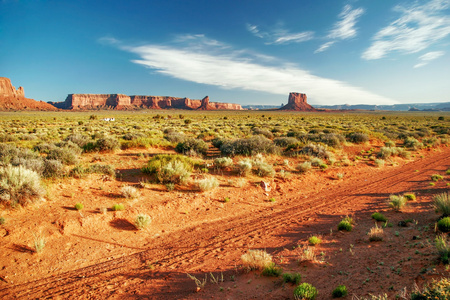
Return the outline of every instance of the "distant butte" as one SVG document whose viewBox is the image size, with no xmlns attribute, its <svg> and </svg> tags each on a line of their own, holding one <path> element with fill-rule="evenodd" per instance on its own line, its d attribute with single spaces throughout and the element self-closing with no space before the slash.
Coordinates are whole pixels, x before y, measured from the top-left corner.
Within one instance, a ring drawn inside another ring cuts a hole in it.
<svg viewBox="0 0 450 300">
<path fill-rule="evenodd" d="M 23 87 L 19 87 L 16 91 L 9 78 L 0 77 L 0 110 L 4 111 L 5 110 L 56 110 L 56 108 L 50 104 L 45 102 L 35 100 L 26 98 Z"/>
<path fill-rule="evenodd" d="M 280 110 L 297 111 L 304 111 L 313 112 L 320 111 L 307 103 L 307 98 L 306 94 L 298 93 L 291 92 L 289 95 L 288 104 L 280 108 Z"/>
<path fill-rule="evenodd" d="M 201 100 L 195 100 L 187 98 L 181 98 L 166 96 L 153 96 L 137 95 L 129 96 L 121 94 L 69 94 L 64 102 L 49 102 L 54 106 L 61 109 L 76 110 L 103 109 L 111 109 L 122 110 L 142 108 L 153 109 L 178 109 L 201 110 L 243 110 L 242 106 L 239 104 L 213 102 L 209 102 L 209 97 L 207 96 Z"/>
</svg>

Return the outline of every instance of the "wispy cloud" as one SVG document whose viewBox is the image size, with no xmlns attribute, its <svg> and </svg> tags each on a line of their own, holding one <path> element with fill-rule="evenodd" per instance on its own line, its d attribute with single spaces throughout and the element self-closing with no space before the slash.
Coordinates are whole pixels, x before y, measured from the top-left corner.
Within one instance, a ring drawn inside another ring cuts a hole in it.
<svg viewBox="0 0 450 300">
<path fill-rule="evenodd" d="M 263 39 L 266 41 L 265 44 L 274 44 L 281 45 L 279 44 L 299 43 L 303 42 L 308 41 L 314 38 L 314 31 L 307 31 L 292 33 L 284 29 L 280 26 L 274 30 L 268 31 L 261 31 L 257 25 L 247 24 L 246 26 L 247 30 L 255 36 Z"/>
<path fill-rule="evenodd" d="M 362 59 L 371 60 L 383 58 L 389 53 L 394 51 L 407 54 L 410 53 L 416 53 L 445 38 L 450 34 L 450 17 L 447 10 L 450 8 L 450 0 L 433 0 L 424 4 L 417 2 L 407 7 L 403 6 L 396 6 L 393 10 L 400 13 L 400 17 L 387 26 L 383 28 L 374 36 L 372 45 L 362 54 Z"/>
<path fill-rule="evenodd" d="M 275 58 L 270 59 L 244 50 L 235 50 L 231 47 L 224 48 L 222 43 L 219 47 L 211 45 L 203 35 L 195 42 L 202 45 L 202 51 L 194 50 L 188 46 L 183 47 L 179 44 L 161 45 L 150 44 L 138 46 L 120 45 L 120 49 L 136 54 L 139 58 L 131 61 L 154 70 L 154 72 L 179 79 L 197 83 L 216 86 L 227 89 L 237 89 L 259 91 L 287 97 L 289 92 L 304 92 L 316 104 L 369 103 L 386 104 L 396 102 L 388 98 L 383 97 L 341 81 L 321 77 L 314 75 L 309 72 Z"/>
<path fill-rule="evenodd" d="M 358 20 L 364 13 L 364 8 L 358 8 L 354 9 L 349 5 L 345 5 L 342 11 L 339 15 L 339 20 L 334 25 L 332 29 L 327 36 L 327 38 L 332 40 L 321 45 L 315 52 L 316 53 L 322 52 L 326 50 L 338 40 L 344 40 L 352 38 L 356 36 L 357 34 L 356 24 Z"/>
<path fill-rule="evenodd" d="M 443 51 L 432 51 L 434 52 L 429 52 L 419 57 L 420 62 L 418 64 L 414 65 L 414 68 L 417 68 L 422 67 L 426 65 L 431 61 L 436 59 L 444 55 L 446 53 Z"/>
</svg>

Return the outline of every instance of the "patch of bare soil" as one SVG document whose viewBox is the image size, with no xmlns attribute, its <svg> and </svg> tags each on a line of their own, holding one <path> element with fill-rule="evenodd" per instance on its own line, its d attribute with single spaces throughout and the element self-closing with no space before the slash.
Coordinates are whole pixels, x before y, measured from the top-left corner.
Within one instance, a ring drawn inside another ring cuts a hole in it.
<svg viewBox="0 0 450 300">
<path fill-rule="evenodd" d="M 319 290 L 319 299 L 331 299 L 331 291 L 340 284 L 347 285 L 350 295 L 387 294 L 392 298 L 406 287 L 409 292 L 415 283 L 420 286 L 431 279 L 450 275 L 445 266 L 439 263 L 434 244 L 436 215 L 430 205 L 432 196 L 448 190 L 448 178 L 430 186 L 430 175 L 438 173 L 443 175 L 450 166 L 450 148 L 444 147 L 435 150 L 424 150 L 411 160 L 397 160 L 394 165 L 375 168 L 371 161 L 363 159 L 354 166 L 342 168 L 335 167 L 302 175 L 294 174 L 288 178 L 263 179 L 270 185 L 270 191 L 262 190 L 259 177 L 240 178 L 225 170 L 219 177 L 221 187 L 201 194 L 192 187 L 168 192 L 164 186 L 147 183 L 140 169 L 152 154 L 165 152 L 159 149 L 122 151 L 113 155 L 89 155 L 82 158 L 88 162 L 97 160 L 114 165 L 120 173 L 117 180 L 107 181 L 100 175 L 92 174 L 80 179 L 68 178 L 50 182 L 47 200 L 30 207 L 2 212 L 7 224 L 0 226 L 0 298 L 5 299 L 22 298 L 91 299 L 292 299 L 295 286 L 282 282 L 281 278 L 262 276 L 260 271 L 247 272 L 241 265 L 240 257 L 249 249 L 265 249 L 285 272 L 302 274 L 302 282 L 312 283 Z M 376 224 L 370 214 L 377 211 L 383 213 L 393 226 L 384 228 L 383 242 L 368 242 L 367 232 Z M 401 212 L 393 212 L 385 202 L 390 194 L 401 194 L 413 191 L 418 197 Z M 317 261 L 298 261 L 310 235 L 321 235 L 323 242 L 314 247 Z M 152 217 L 152 224 L 146 230 L 135 230 L 133 221 L 140 212 Z M 140 187 L 140 198 L 124 199 L 119 191 L 124 184 Z M 338 232 L 337 223 L 347 215 L 352 216 L 356 223 L 351 232 Z M 41 253 L 34 252 L 34 240 L 40 237 L 47 241 Z M 199 292 L 187 273 L 207 282 Z M 112 204 L 125 204 L 125 211 L 111 211 Z M 84 204 L 83 211 L 72 209 L 78 201 Z M 397 223 L 410 219 L 406 227 L 399 227 Z M 337 173 L 344 175 L 338 180 Z"/>
</svg>

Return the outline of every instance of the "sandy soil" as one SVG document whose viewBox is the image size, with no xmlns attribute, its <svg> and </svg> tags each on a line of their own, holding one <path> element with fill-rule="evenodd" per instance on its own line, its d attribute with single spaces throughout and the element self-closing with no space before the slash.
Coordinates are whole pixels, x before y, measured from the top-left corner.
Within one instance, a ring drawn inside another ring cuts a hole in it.
<svg viewBox="0 0 450 300">
<path fill-rule="evenodd" d="M 305 175 L 292 174 L 289 178 L 264 179 L 273 188 L 267 193 L 260 187 L 261 177 L 248 177 L 244 182 L 227 170 L 217 175 L 222 186 L 211 191 L 201 193 L 190 186 L 169 193 L 163 185 L 149 184 L 140 169 L 152 154 L 168 152 L 160 149 L 140 150 L 133 149 L 106 155 L 95 154 L 82 156 L 86 162 L 98 161 L 114 165 L 119 172 L 117 180 L 105 181 L 100 174 L 92 174 L 80 179 L 68 178 L 49 182 L 46 201 L 25 208 L 1 212 L 7 222 L 0 227 L 0 298 L 5 299 L 227 299 L 293 299 L 294 285 L 282 283 L 281 278 L 262 276 L 260 271 L 246 271 L 241 265 L 240 257 L 249 249 L 265 249 L 285 272 L 299 272 L 303 282 L 312 283 L 319 291 L 319 299 L 331 299 L 331 291 L 340 284 L 347 285 L 350 295 L 387 294 L 392 299 L 405 288 L 410 292 L 416 283 L 419 287 L 434 278 L 450 275 L 448 268 L 440 264 L 434 245 L 436 215 L 430 205 L 433 195 L 448 190 L 449 175 L 431 187 L 430 176 L 437 173 L 443 175 L 450 166 L 450 147 L 442 147 L 434 150 L 423 150 L 410 160 L 397 159 L 393 165 L 377 168 L 367 159 L 360 160 L 353 166 L 311 172 Z M 380 242 L 368 242 L 367 233 L 374 224 L 370 216 L 375 211 L 383 212 L 394 226 L 384 228 L 384 239 Z M 401 194 L 407 192 L 415 192 L 418 198 L 400 213 L 388 208 L 386 201 L 390 194 Z M 315 247 L 317 261 L 298 261 L 310 235 L 322 235 L 323 242 Z M 152 222 L 148 229 L 136 231 L 132 221 L 139 212 L 151 215 Z M 141 195 L 138 199 L 123 199 L 119 189 L 124 185 L 140 186 Z M 352 216 L 356 224 L 351 232 L 338 232 L 337 225 L 346 214 Z M 41 253 L 34 253 L 33 242 L 36 236 L 45 237 L 46 245 Z M 108 208 L 117 203 L 125 203 L 126 211 L 101 213 L 100 208 Z M 200 292 L 186 273 L 208 281 Z M 359 146 L 352 149 L 355 155 L 374 146 Z M 413 219 L 406 227 L 398 227 L 398 221 Z M 81 213 L 73 208 L 79 201 L 85 205 Z M 281 167 L 285 158 L 271 158 Z M 211 275 L 224 281 L 212 282 Z M 336 177 L 338 173 L 345 174 L 341 180 Z M 225 204 L 224 197 L 231 200 Z"/>
</svg>

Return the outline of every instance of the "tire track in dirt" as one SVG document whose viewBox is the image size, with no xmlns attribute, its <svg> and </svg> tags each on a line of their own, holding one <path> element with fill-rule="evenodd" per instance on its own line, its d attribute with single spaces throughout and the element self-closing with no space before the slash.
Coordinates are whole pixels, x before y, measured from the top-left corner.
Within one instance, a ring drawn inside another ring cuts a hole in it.
<svg viewBox="0 0 450 300">
<path fill-rule="evenodd" d="M 408 163 L 403 166 L 383 172 L 380 179 L 375 178 L 361 179 L 311 195 L 306 201 L 300 197 L 291 197 L 286 200 L 293 204 L 288 207 L 274 211 L 260 212 L 247 217 L 239 216 L 232 219 L 226 219 L 203 225 L 200 230 L 189 228 L 165 237 L 160 241 L 156 242 L 153 248 L 112 260 L 39 280 L 6 288 L 0 290 L 0 295 L 3 299 L 16 298 L 51 298 L 61 296 L 65 298 L 76 298 L 83 295 L 85 288 L 121 273 L 130 273 L 137 272 L 146 261 L 154 261 L 158 260 L 162 269 L 172 269 L 189 260 L 208 257 L 215 254 L 217 249 L 223 248 L 227 244 L 237 244 L 248 240 L 249 235 L 253 235 L 276 228 L 284 227 L 293 223 L 300 224 L 302 219 L 323 208 L 332 209 L 342 207 L 346 203 L 364 193 L 381 191 L 385 192 L 406 180 L 412 180 L 420 177 L 437 167 L 448 164 L 450 160 L 450 150 L 446 148 L 441 152 L 422 160 Z M 192 245 L 192 241 L 200 241 L 199 245 Z M 202 239 L 208 241 L 201 244 Z M 419 172 L 413 172 L 416 168 Z M 330 198 L 334 200 L 326 200 Z"/>
</svg>

